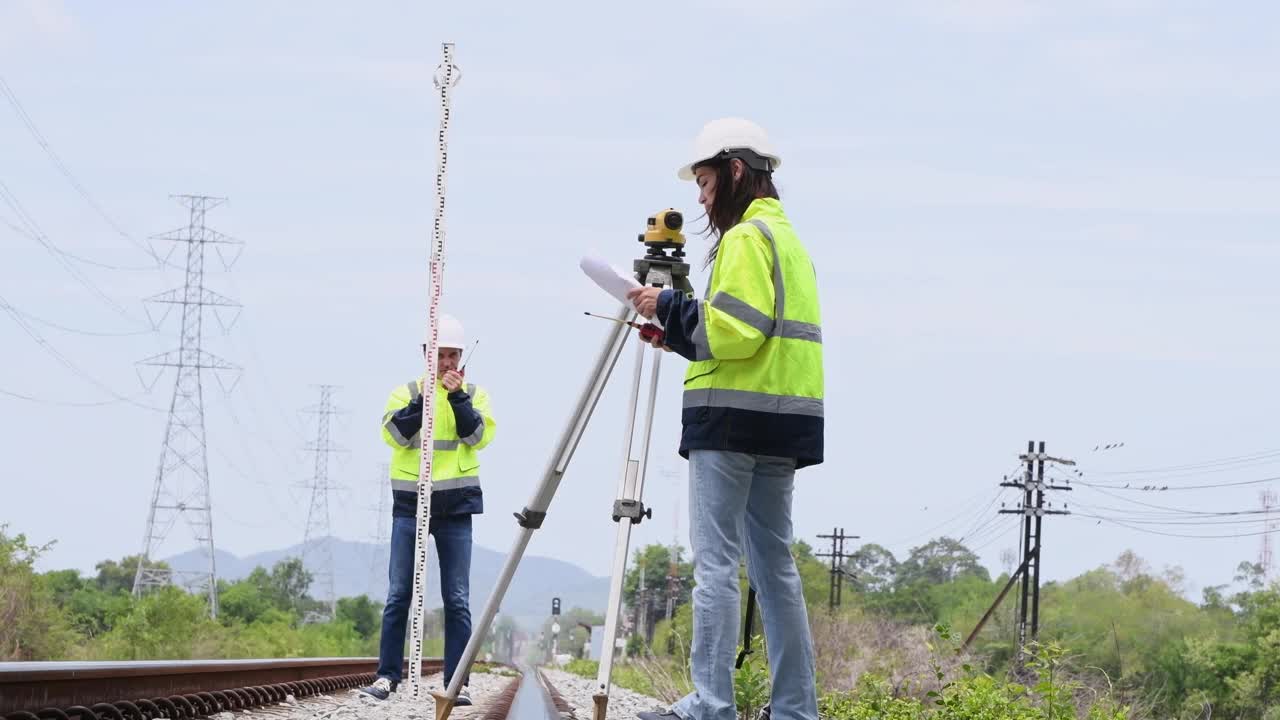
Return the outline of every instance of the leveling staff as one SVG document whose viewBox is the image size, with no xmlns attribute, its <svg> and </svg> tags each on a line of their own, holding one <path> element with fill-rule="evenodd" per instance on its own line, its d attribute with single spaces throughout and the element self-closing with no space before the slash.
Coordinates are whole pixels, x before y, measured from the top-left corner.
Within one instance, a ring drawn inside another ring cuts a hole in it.
<svg viewBox="0 0 1280 720">
<path fill-rule="evenodd" d="M 440 584 L 444 613 L 444 685 L 448 687 L 471 635 L 469 585 L 472 548 L 472 515 L 484 512 L 477 453 L 491 442 L 496 428 L 485 389 L 464 382 L 465 367 L 459 367 L 465 340 L 462 325 L 450 315 L 442 315 L 438 326 L 438 381 L 435 389 L 433 455 L 429 532 L 435 539 L 440 569 Z M 382 438 L 392 449 L 390 472 L 394 504 L 389 569 L 389 591 L 383 615 L 377 680 L 362 692 L 384 701 L 401 681 L 406 625 L 412 602 L 423 402 L 422 378 L 397 387 L 390 395 L 382 420 Z M 465 682 L 454 704 L 459 706 L 472 705 Z"/>
<path fill-rule="evenodd" d="M 771 174 L 782 162 L 759 125 L 735 117 L 707 123 L 696 140 L 693 161 L 678 171 L 680 179 L 696 181 L 714 242 L 707 259 L 712 268 L 706 299 L 696 299 L 670 289 L 638 288 L 627 293 L 641 316 L 661 321 L 666 337 L 652 342 L 690 359 L 684 389 L 680 454 L 688 459 L 690 471 L 690 532 L 696 584 L 693 594 L 692 691 L 665 713 L 639 713 L 642 720 L 736 720 L 733 671 L 739 624 L 738 566 L 745 549 L 749 577 L 761 604 L 772 681 L 771 712 L 773 720 L 817 720 L 814 654 L 800 577 L 791 553 L 794 471 L 823 461 L 823 375 L 819 304 L 815 268 L 783 210 Z"/>
</svg>

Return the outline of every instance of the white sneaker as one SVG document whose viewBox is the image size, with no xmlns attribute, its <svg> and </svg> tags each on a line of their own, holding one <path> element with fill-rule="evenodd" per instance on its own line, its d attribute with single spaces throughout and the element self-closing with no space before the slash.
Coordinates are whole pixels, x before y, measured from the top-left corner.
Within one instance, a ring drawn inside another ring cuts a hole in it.
<svg viewBox="0 0 1280 720">
<path fill-rule="evenodd" d="M 360 692 L 371 696 L 379 700 L 386 700 L 389 696 L 393 689 L 392 683 L 389 678 L 379 677 L 371 686 L 360 689 Z"/>
<path fill-rule="evenodd" d="M 469 689 L 467 686 L 463 686 L 459 691 L 454 703 L 455 706 L 470 706 L 473 704 L 469 693 Z"/>
</svg>

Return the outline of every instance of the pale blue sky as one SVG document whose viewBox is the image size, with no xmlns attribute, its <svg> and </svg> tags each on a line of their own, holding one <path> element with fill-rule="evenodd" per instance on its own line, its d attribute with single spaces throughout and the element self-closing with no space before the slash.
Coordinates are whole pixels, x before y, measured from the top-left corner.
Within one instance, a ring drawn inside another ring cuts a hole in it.
<svg viewBox="0 0 1280 720">
<path fill-rule="evenodd" d="M 694 214 L 696 193 L 674 175 L 701 123 L 722 115 L 748 115 L 771 131 L 786 161 L 778 176 L 785 205 L 820 269 L 827 371 L 828 463 L 800 474 L 795 507 L 796 535 L 809 540 L 837 525 L 903 553 L 932 528 L 956 536 L 978 528 L 974 543 L 993 570 L 1016 535 L 984 526 L 999 480 L 1032 437 L 1091 472 L 1177 465 L 1277 449 L 1279 264 L 1280 11 L 1271 3 L 973 1 L 875 3 L 796 0 L 785 10 L 766 2 L 544 3 L 260 3 L 173 4 L 3 1 L 0 5 L 0 72 L 57 154 L 118 226 L 137 239 L 186 223 L 170 192 L 229 196 L 209 224 L 247 243 L 238 266 L 211 274 L 208 285 L 246 305 L 229 337 L 210 331 L 206 347 L 247 370 L 230 400 L 206 383 L 217 543 L 241 555 L 301 539 L 309 430 L 298 410 L 316 401 L 312 383 L 341 384 L 334 440 L 352 451 L 332 475 L 349 489 L 335 511 L 335 531 L 354 540 L 373 534 L 376 465 L 388 458 L 377 428 L 386 393 L 417 372 L 431 221 L 438 100 L 429 81 L 444 41 L 454 41 L 464 76 L 455 96 L 450 163 L 446 304 L 481 341 L 469 375 L 490 389 L 501 426 L 483 461 L 488 513 L 477 523 L 477 542 L 505 552 L 516 528 L 510 514 L 526 502 L 607 327 L 580 314 L 611 308 L 576 266 L 590 248 L 626 264 L 646 215 L 670 205 Z M 139 550 L 164 415 L 124 405 L 71 409 L 0 396 L 3 521 L 39 540 L 59 539 L 45 566 L 82 566 Z M 556 556 L 604 575 L 609 563 L 629 352 L 530 552 Z M 58 247 L 103 262 L 134 266 L 147 260 L 104 221 L 62 175 L 6 103 L 0 103 L 0 178 Z M 1256 558 L 1259 538 L 1193 540 L 1151 535 L 1077 516 L 1048 521 L 1044 575 L 1060 579 L 1109 561 L 1129 547 L 1159 566 L 1182 563 L 1195 587 L 1228 580 L 1237 561 Z M 1 224 L 0 294 L 23 311 L 63 325 L 106 332 L 136 329 L 77 282 L 36 243 Z M 4 314 L 0 388 L 54 401 L 111 399 L 55 361 Z M 88 338 L 36 325 L 48 342 L 118 393 L 136 393 L 134 361 L 175 345 L 173 334 Z M 140 299 L 182 282 L 179 274 L 75 266 L 109 297 L 142 318 Z M 652 465 L 685 476 L 675 452 L 682 359 L 665 362 Z M 1234 510 L 1255 508 L 1261 484 L 1121 497 L 1185 509 Z M 634 534 L 635 543 L 671 542 L 677 484 L 655 472 L 645 493 L 657 516 Z M 1214 484 L 1280 476 L 1280 456 L 1195 477 L 1157 476 L 1160 484 Z M 1144 508 L 1082 488 L 1069 497 L 1134 521 Z M 1258 532 L 1256 525 L 1142 527 L 1201 535 Z M 167 406 L 169 377 L 144 402 Z M 1093 454 L 1095 444 L 1122 441 L 1124 449 Z M 21 222 L 0 203 L 0 220 Z"/>
</svg>

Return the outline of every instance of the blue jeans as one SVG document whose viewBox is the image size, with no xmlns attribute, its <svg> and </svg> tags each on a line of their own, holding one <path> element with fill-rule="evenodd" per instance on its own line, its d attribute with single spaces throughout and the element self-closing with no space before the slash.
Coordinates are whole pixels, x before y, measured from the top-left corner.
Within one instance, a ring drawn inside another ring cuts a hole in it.
<svg viewBox="0 0 1280 720">
<path fill-rule="evenodd" d="M 431 517 L 429 524 L 429 534 L 434 536 L 440 569 L 440 583 L 445 625 L 444 684 L 449 685 L 471 635 L 471 620 L 469 604 L 469 583 L 472 543 L 472 515 L 467 515 Z M 415 551 L 416 519 L 407 517 L 393 517 L 389 565 L 389 591 L 383 614 L 378 670 L 377 675 L 399 683 L 402 679 L 402 667 L 404 662 L 406 629 L 412 601 Z"/>
<path fill-rule="evenodd" d="M 762 615 L 771 677 L 771 715 L 774 720 L 818 720 L 814 653 L 801 580 L 791 553 L 792 533 L 791 511 L 795 469 L 795 460 L 723 451 L 693 450 L 689 453 L 690 481 L 690 537 L 694 559 L 693 624 L 691 671 L 694 690 L 671 708 L 684 720 L 736 720 L 733 673 L 740 628 L 739 562 L 746 551 L 749 581 L 756 589 Z"/>
</svg>

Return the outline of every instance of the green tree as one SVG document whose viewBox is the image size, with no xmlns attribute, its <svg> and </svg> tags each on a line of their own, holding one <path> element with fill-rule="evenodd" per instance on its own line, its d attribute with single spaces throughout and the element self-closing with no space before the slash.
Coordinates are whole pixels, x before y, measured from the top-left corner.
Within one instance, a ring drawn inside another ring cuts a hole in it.
<svg viewBox="0 0 1280 720">
<path fill-rule="evenodd" d="M 990 592 L 990 574 L 975 554 L 958 541 L 942 537 L 912 549 L 906 560 L 898 563 L 890 552 L 878 545 L 865 545 L 856 552 L 852 559 L 857 577 L 854 588 L 860 591 L 858 601 L 863 608 L 895 620 L 933 624 L 945 620 L 967 625 L 972 614 L 974 622 L 981 613 L 970 613 L 970 606 L 978 604 L 977 596 Z"/>
<path fill-rule="evenodd" d="M 341 598 L 337 600 L 336 620 L 349 622 L 360 637 L 367 640 L 373 638 L 375 634 L 379 632 L 381 625 L 382 604 L 373 601 L 364 594 L 353 598 Z"/>
<path fill-rule="evenodd" d="M 305 570 L 301 559 L 295 557 L 279 561 L 273 566 L 268 583 L 269 595 L 280 609 L 292 608 L 297 610 L 308 597 L 307 592 L 313 579 L 312 574 Z"/>
<path fill-rule="evenodd" d="M 670 546 L 652 544 L 635 551 L 630 570 L 625 575 L 623 585 L 623 599 L 627 606 L 634 609 L 644 605 L 644 616 L 647 620 L 646 643 L 659 619 L 665 617 L 669 600 L 673 601 L 673 610 L 691 601 L 691 595 L 694 582 L 692 564 L 682 560 L 683 547 L 676 547 L 674 555 Z M 642 599 L 640 591 L 642 577 L 645 590 Z M 668 577 L 675 577 L 671 582 Z"/>
<path fill-rule="evenodd" d="M 930 586 L 922 598 L 922 602 L 935 622 L 958 628 L 973 628 L 988 608 L 1002 585 L 971 573 L 948 583 Z"/>
<path fill-rule="evenodd" d="M 254 623 L 270 611 L 275 610 L 280 611 L 269 595 L 269 588 L 263 588 L 270 583 L 259 584 L 252 578 L 233 583 L 219 582 L 219 602 L 220 616 L 224 623 L 238 621 L 248 624 Z"/>
<path fill-rule="evenodd" d="M 170 585 L 149 593 L 133 605 L 129 613 L 118 621 L 113 629 L 105 635 L 99 649 L 107 658 L 132 660 L 151 659 L 185 659 L 195 656 L 195 649 L 203 643 L 208 643 L 217 631 L 217 624 L 208 618 L 205 599 Z"/>
<path fill-rule="evenodd" d="M 271 607 L 284 612 L 301 616 L 311 601 L 307 594 L 313 576 L 306 571 L 299 558 L 286 558 L 275 563 L 270 571 L 260 566 L 254 568 L 248 577 L 227 589 L 243 584 L 256 589 L 257 595 Z M 232 602 L 244 604 L 241 611 L 249 618 L 258 616 L 263 612 L 258 598 L 246 588 L 238 591 Z"/>
<path fill-rule="evenodd" d="M 944 584 L 966 576 L 972 576 L 989 581 L 990 575 L 986 568 L 981 565 L 978 556 L 958 541 L 943 537 L 931 541 L 922 546 L 912 549 L 907 559 L 902 562 L 894 579 L 894 586 L 899 589 L 912 587 L 922 584 Z"/>
<path fill-rule="evenodd" d="M 845 569 L 855 576 L 850 584 L 858 591 L 866 593 L 875 593 L 886 592 L 891 589 L 899 570 L 899 564 L 892 552 L 880 545 L 874 543 L 861 545 L 848 559 Z"/>
<path fill-rule="evenodd" d="M 108 594 L 114 594 L 121 591 L 131 594 L 141 554 L 126 556 L 119 562 L 106 559 L 96 565 L 97 574 L 96 581 L 99 589 Z M 148 560 L 144 563 L 145 567 L 152 569 L 169 570 L 167 563 Z"/>
<path fill-rule="evenodd" d="M 1139 698 L 1146 688 L 1159 688 L 1159 694 L 1151 693 L 1166 714 L 1176 713 L 1188 693 L 1214 685 L 1198 677 L 1209 665 L 1205 658 L 1227 659 L 1218 649 L 1205 647 L 1200 639 L 1232 635 L 1233 620 L 1221 611 L 1207 611 L 1186 599 L 1180 591 L 1181 573 L 1176 570 L 1155 574 L 1146 562 L 1128 550 L 1111 563 L 1065 582 L 1049 584 L 1041 592 L 1041 639 L 1069 644 L 1081 665 L 1098 668 L 1122 691 Z"/>
<path fill-rule="evenodd" d="M 71 569 L 46 572 L 42 575 L 43 581 L 53 600 L 60 607 L 66 607 L 71 603 L 72 597 L 88 583 L 82 578 L 79 571 Z"/>
<path fill-rule="evenodd" d="M 35 562 L 53 543 L 41 546 L 31 545 L 24 534 L 8 535 L 6 525 L 0 523 L 0 661 L 41 660 L 64 659 L 76 642 L 76 636 L 67 619 L 55 601 L 53 587 L 34 571 Z"/>
<path fill-rule="evenodd" d="M 1264 569 L 1260 563 L 1255 563 L 1244 561 L 1239 564 L 1234 579 L 1237 583 L 1243 583 L 1251 590 L 1255 591 L 1263 589 L 1266 583 L 1266 574 Z"/>
<path fill-rule="evenodd" d="M 130 612 L 134 601 L 130 594 L 123 592 L 108 594 L 89 584 L 72 595 L 70 602 L 64 609 L 69 615 L 73 626 L 82 634 L 91 639 L 109 632 L 119 620 Z"/>
<path fill-rule="evenodd" d="M 692 638 L 692 603 L 680 607 L 671 620 L 664 620 L 658 623 L 655 629 L 651 651 L 657 654 L 670 656 L 679 659 L 679 663 L 682 667 L 686 664 Z M 641 652 L 643 648 L 633 648 L 629 646 L 627 650 L 630 656 Z"/>
<path fill-rule="evenodd" d="M 77 570 L 59 570 L 45 573 L 42 578 L 52 594 L 54 603 L 62 610 L 76 632 L 90 639 L 94 638 L 110 630 L 118 619 L 129 612 L 132 602 L 129 592 L 118 587 L 111 592 L 101 590 L 95 578 L 83 578 Z"/>
</svg>

